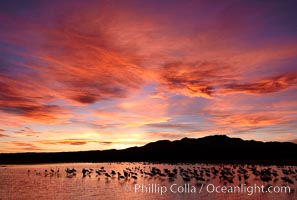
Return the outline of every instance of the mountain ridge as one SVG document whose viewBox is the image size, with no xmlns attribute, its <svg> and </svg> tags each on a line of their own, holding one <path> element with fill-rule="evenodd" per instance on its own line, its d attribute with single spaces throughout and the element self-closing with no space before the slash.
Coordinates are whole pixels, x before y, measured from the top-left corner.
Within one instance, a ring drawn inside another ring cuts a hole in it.
<svg viewBox="0 0 297 200">
<path fill-rule="evenodd" d="M 297 144 L 289 142 L 266 142 L 251 140 L 244 140 L 240 138 L 232 138 L 225 135 L 213 135 L 200 138 L 188 138 L 186 137 L 179 140 L 161 140 L 149 143 L 139 147 L 130 147 L 126 149 L 118 150 L 114 149 L 70 152 L 45 152 L 23 153 L 0 153 L 0 164 L 36 163 L 80 162 L 137 162 L 141 161 L 146 162 L 200 162 L 223 163 L 232 163 L 283 164 L 290 164 L 297 165 L 297 156 L 295 155 L 297 151 Z"/>
</svg>

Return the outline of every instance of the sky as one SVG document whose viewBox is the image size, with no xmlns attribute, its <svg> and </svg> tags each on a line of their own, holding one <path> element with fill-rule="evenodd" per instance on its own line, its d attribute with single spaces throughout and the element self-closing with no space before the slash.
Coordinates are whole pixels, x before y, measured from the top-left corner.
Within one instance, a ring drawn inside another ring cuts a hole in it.
<svg viewBox="0 0 297 200">
<path fill-rule="evenodd" d="M 177 140 L 185 137 L 194 138 L 221 134 L 249 140 L 272 141 L 297 141 L 297 2 L 288 0 L 246 1 L 232 0 L 228 1 L 183 1 L 125 0 L 121 1 L 81 0 L 25 0 L 0 0 L 0 152 L 37 152 L 121 149 L 133 146 L 141 146 L 147 143 L 159 140 Z"/>
</svg>

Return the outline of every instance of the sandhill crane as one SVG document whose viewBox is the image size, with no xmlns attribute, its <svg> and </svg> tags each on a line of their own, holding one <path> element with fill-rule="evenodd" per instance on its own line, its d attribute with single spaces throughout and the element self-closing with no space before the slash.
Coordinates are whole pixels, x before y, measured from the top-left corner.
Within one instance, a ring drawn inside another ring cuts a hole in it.
<svg viewBox="0 0 297 200">
<path fill-rule="evenodd" d="M 105 173 L 105 177 L 108 178 L 112 177 L 107 173 Z"/>
<path fill-rule="evenodd" d="M 281 178 L 285 183 L 294 184 L 294 181 L 287 177 L 281 177 Z"/>
</svg>

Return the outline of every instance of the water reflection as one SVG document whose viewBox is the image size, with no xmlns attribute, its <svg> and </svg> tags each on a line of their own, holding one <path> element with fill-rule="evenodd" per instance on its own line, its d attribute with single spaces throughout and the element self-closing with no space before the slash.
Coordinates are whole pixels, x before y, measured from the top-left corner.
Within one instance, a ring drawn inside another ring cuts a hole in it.
<svg viewBox="0 0 297 200">
<path fill-rule="evenodd" d="M 219 165 L 197 164 L 162 164 L 140 163 L 68 163 L 64 164 L 22 165 L 6 166 L 0 167 L 0 195 L 1 199 L 132 199 L 149 199 L 153 198 L 162 199 L 219 199 L 223 198 L 228 199 L 292 199 L 296 198 L 297 167 L 293 166 L 270 166 L 248 165 Z M 243 191 L 256 186 L 263 187 L 266 192 L 270 186 L 278 187 L 273 193 L 265 192 L 254 192 L 253 194 Z M 222 189 L 227 188 L 231 189 L 235 187 L 242 191 L 232 192 L 223 192 Z M 289 187 L 291 191 L 280 191 L 284 187 Z"/>
</svg>

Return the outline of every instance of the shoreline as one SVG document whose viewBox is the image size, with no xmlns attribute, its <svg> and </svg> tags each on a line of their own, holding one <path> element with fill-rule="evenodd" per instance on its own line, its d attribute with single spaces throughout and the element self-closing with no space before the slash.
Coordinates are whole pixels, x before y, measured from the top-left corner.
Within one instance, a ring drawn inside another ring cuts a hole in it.
<svg viewBox="0 0 297 200">
<path fill-rule="evenodd" d="M 266 160 L 255 160 L 235 161 L 236 160 L 228 161 L 213 161 L 210 160 L 206 161 L 185 161 L 181 162 L 169 161 L 98 161 L 94 162 L 88 161 L 51 161 L 39 162 L 29 161 L 23 162 L 19 161 L 5 162 L 0 162 L 0 168 L 5 167 L 9 165 L 34 165 L 61 164 L 71 164 L 88 163 L 92 164 L 97 163 L 133 163 L 154 164 L 167 164 L 172 165 L 187 164 L 191 165 L 193 164 L 214 165 L 251 165 L 272 166 L 297 166 L 297 160 L 278 161 Z"/>
</svg>

